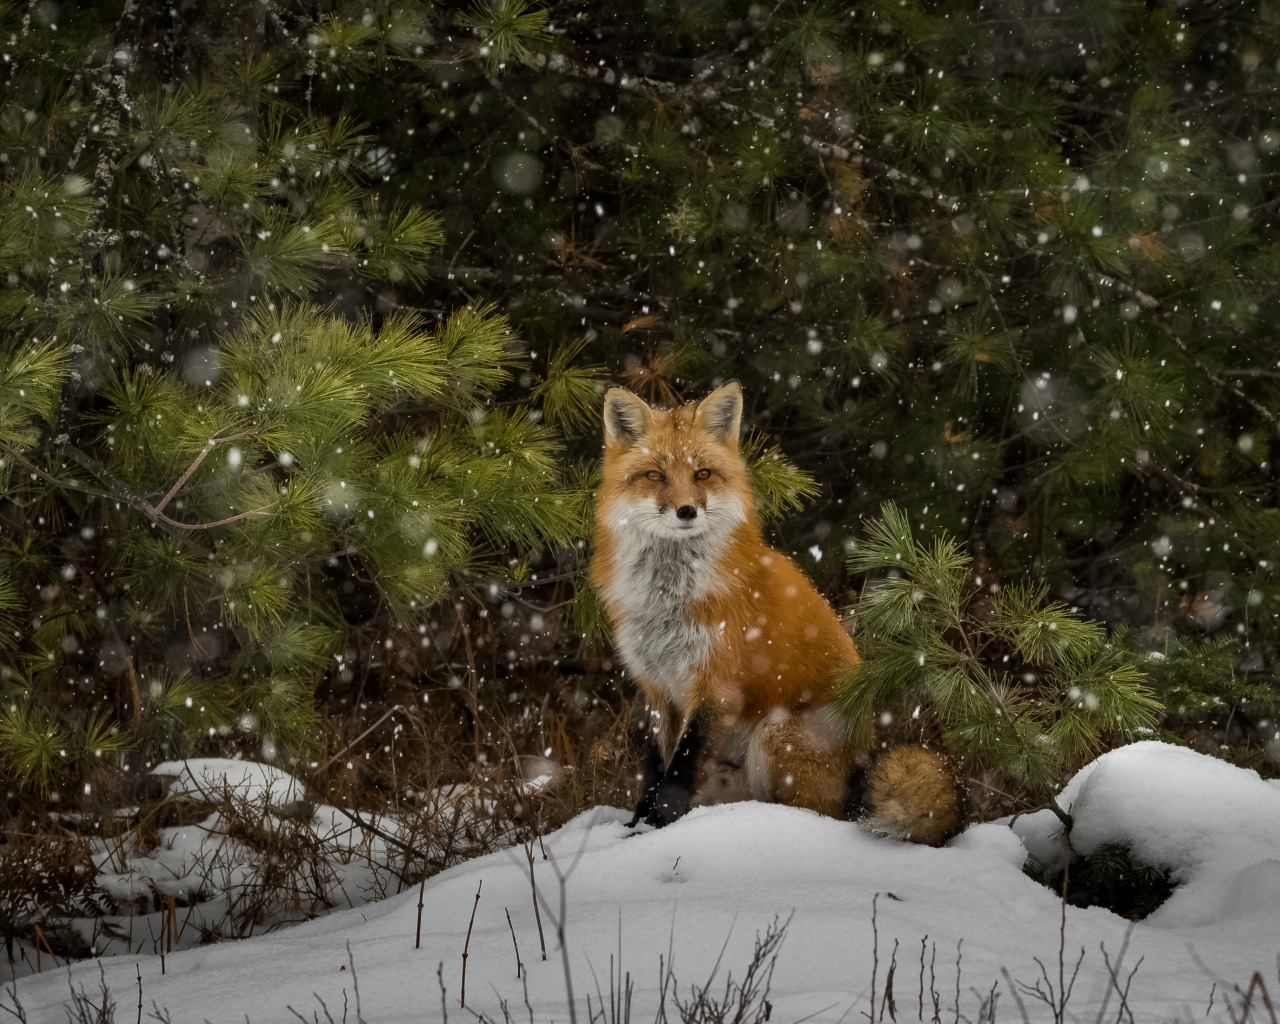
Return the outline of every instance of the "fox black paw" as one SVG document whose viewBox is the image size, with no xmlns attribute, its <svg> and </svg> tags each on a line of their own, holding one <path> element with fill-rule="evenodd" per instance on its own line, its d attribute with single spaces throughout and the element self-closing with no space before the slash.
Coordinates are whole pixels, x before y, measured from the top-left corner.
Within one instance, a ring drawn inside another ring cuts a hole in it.
<svg viewBox="0 0 1280 1024">
<path fill-rule="evenodd" d="M 692 795 L 686 790 L 673 787 L 663 787 L 656 796 L 653 807 L 645 817 L 645 823 L 656 828 L 661 828 L 677 820 L 690 810 Z"/>
</svg>

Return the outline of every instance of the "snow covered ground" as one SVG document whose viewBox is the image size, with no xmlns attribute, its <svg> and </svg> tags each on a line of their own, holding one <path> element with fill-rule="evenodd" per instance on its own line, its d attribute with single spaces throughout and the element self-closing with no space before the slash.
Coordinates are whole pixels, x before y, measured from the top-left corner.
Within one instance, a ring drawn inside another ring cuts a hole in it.
<svg viewBox="0 0 1280 1024">
<path fill-rule="evenodd" d="M 420 948 L 415 948 L 419 896 L 414 892 L 244 941 L 195 948 L 168 956 L 164 975 L 155 956 L 100 960 L 120 1021 L 136 1019 L 140 983 L 145 1016 L 155 1005 L 171 1022 L 266 1022 L 325 1019 L 320 999 L 338 1022 L 348 1000 L 348 1021 L 375 1024 L 473 1019 L 469 1009 L 501 1021 L 500 1000 L 508 1000 L 513 1020 L 570 1021 L 568 986 L 572 986 L 577 1021 L 588 1021 L 587 994 L 598 1009 L 597 986 L 608 1000 L 611 956 L 634 981 L 631 1020 L 652 1021 L 659 1001 L 660 963 L 670 966 L 680 998 L 719 967 L 714 990 L 747 967 L 755 938 L 778 917 L 791 919 L 772 980 L 772 1021 L 861 1021 L 869 1014 L 875 964 L 876 1020 L 890 1018 L 883 994 L 897 943 L 893 990 L 897 1020 L 933 1019 L 935 997 L 940 1021 L 989 1019 L 982 1006 L 998 983 L 994 1020 L 1053 1020 L 1050 1007 L 1010 981 L 1045 987 L 1036 957 L 1057 987 L 1061 904 L 1020 870 L 1028 848 L 1051 861 L 1057 819 L 1045 812 L 1007 824 L 977 824 L 942 850 L 878 840 L 850 824 L 779 806 L 745 803 L 699 809 L 663 831 L 628 832 L 622 811 L 601 808 L 577 818 L 533 850 L 548 959 L 541 960 L 528 863 L 522 847 L 472 860 L 430 879 L 425 885 Z M 1126 1005 L 1137 1021 L 1226 1020 L 1256 970 L 1280 1002 L 1280 785 L 1183 748 L 1145 742 L 1109 753 L 1077 775 L 1061 797 L 1075 818 L 1075 844 L 1082 851 L 1108 841 L 1130 842 L 1141 857 L 1171 867 L 1182 887 L 1155 915 L 1132 927 L 1105 909 L 1066 909 L 1066 975 L 1083 947 L 1086 955 L 1064 1016 L 1069 1020 L 1129 1021 L 1104 962 L 1103 947 L 1122 985 L 1136 965 Z M 99 1000 L 99 961 L 19 980 L 16 990 L 31 1024 L 63 1023 L 69 982 Z M 466 970 L 467 1011 L 459 1008 L 464 945 L 474 907 Z M 516 942 L 527 980 L 529 1011 L 517 972 Z M 556 922 L 563 921 L 567 956 L 561 960 Z M 667 1016 L 680 1019 L 668 990 Z M 1252 1020 L 1268 1019 L 1259 1003 Z"/>
<path fill-rule="evenodd" d="M 311 802 L 303 782 L 271 765 L 232 759 L 195 758 L 161 764 L 151 771 L 167 783 L 168 800 L 184 824 L 156 827 L 152 816 L 114 835 L 89 840 L 94 869 L 93 885 L 70 902 L 73 914 L 57 920 L 50 945 L 39 949 L 29 932 L 15 942 L 13 976 L 21 977 L 59 963 L 69 946 L 105 955 L 170 953 L 214 941 L 256 935 L 339 910 L 359 907 L 402 890 L 403 847 L 427 852 L 435 866 L 463 860 L 510 840 L 510 822 L 492 816 L 493 794 L 484 784 L 447 786 L 402 794 L 401 814 L 355 815 L 334 806 Z M 16 901 L 18 922 L 43 918 L 38 896 Z"/>
</svg>

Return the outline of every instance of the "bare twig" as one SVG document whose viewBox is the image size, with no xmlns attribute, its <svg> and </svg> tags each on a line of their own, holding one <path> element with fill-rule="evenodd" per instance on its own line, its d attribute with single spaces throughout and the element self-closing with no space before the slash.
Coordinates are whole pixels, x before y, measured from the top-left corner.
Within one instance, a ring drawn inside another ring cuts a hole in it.
<svg viewBox="0 0 1280 1024">
<path fill-rule="evenodd" d="M 349 939 L 346 944 L 348 955 L 348 960 L 351 974 L 353 991 L 356 1007 L 356 1024 L 368 1024 L 362 1016 L 357 974 Z"/>
<path fill-rule="evenodd" d="M 1253 1007 L 1253 997 L 1256 989 L 1260 996 L 1262 1004 L 1268 1013 L 1269 1024 L 1277 1024 L 1277 1016 L 1266 986 L 1260 971 L 1255 971 L 1252 976 L 1242 1004 L 1242 1011 L 1239 1024 L 1246 1024 Z"/>
<path fill-rule="evenodd" d="M 1051 799 L 1045 803 L 1016 813 L 1011 818 L 1009 822 L 1010 827 L 1022 816 L 1036 813 L 1041 810 L 1048 810 L 1056 816 L 1063 825 L 1063 839 L 1069 854 L 1071 852 L 1070 839 L 1071 831 L 1074 825 L 1074 821 L 1069 811 L 1064 811 L 1055 800 Z"/>
<path fill-rule="evenodd" d="M 533 850 L 533 843 L 531 839 L 524 844 L 529 870 L 530 883 L 541 950 L 541 959 L 545 962 L 547 958 L 544 933 L 539 909 L 537 888 L 535 878 L 534 866 L 535 860 Z"/>
<path fill-rule="evenodd" d="M 205 458 L 219 442 L 235 440 L 248 436 L 252 432 L 246 431 L 229 437 L 221 438 L 216 435 L 210 437 L 196 458 L 182 474 L 151 512 L 158 516 L 201 464 Z"/>
<path fill-rule="evenodd" d="M 33 924 L 34 931 L 37 940 L 36 944 L 38 958 L 40 946 L 42 944 L 53 960 L 55 966 L 61 967 L 61 963 L 52 949 L 39 924 Z"/>
<path fill-rule="evenodd" d="M 1057 1020 L 1062 1023 L 1066 1018 L 1065 1010 L 1085 955 L 1085 948 L 1082 947 L 1069 981 L 1065 979 L 1064 971 L 1065 965 L 1065 933 L 1068 883 L 1070 867 L 1069 857 L 1064 867 L 1061 903 L 1060 928 L 1060 945 L 1058 962 L 1060 1002 Z M 1069 847 L 1069 825 L 1068 830 L 1064 835 L 1064 842 Z"/>
<path fill-rule="evenodd" d="M 1002 967 L 1001 971 L 1018 1008 L 1022 1024 L 1031 1024 L 1027 1011 L 1017 987 L 1007 968 Z"/>
<path fill-rule="evenodd" d="M 585 852 L 592 830 L 590 822 L 583 832 L 582 839 L 573 859 L 566 870 L 562 870 L 558 860 L 553 854 L 548 857 L 552 870 L 556 877 L 558 885 L 558 913 L 554 912 L 548 902 L 547 907 L 555 931 L 562 963 L 570 1024 L 577 1024 L 577 1016 L 569 954 L 566 938 L 567 922 L 567 892 L 568 880 L 575 872 Z M 535 887 L 535 897 L 539 900 L 544 899 Z"/>
<path fill-rule="evenodd" d="M 371 725 L 358 736 L 347 744 L 343 748 L 328 759 L 318 768 L 314 770 L 313 774 L 319 776 L 348 751 L 372 732 L 392 715 L 404 709 L 398 704 L 390 708 Z"/>
<path fill-rule="evenodd" d="M 918 1019 L 923 1021 L 923 1013 L 924 1005 L 923 1001 L 924 987 L 925 953 L 928 936 L 927 933 L 921 940 L 920 966 L 919 977 Z"/>
<path fill-rule="evenodd" d="M 89 455 L 72 445 L 64 445 L 60 450 L 105 485 L 106 490 L 91 487 L 76 480 L 63 479 L 48 472 L 15 450 L 5 447 L 5 452 L 42 480 L 57 487 L 121 503 L 143 513 L 152 521 L 175 528 L 193 531 L 209 529 L 227 524 L 252 516 L 269 514 L 273 505 L 246 511 L 217 521 L 197 524 L 185 523 L 171 518 L 113 476 L 107 469 Z"/>
<path fill-rule="evenodd" d="M 417 907 L 416 935 L 415 936 L 415 950 L 420 948 L 422 918 L 424 905 L 424 899 L 425 883 L 427 879 L 427 872 L 424 863 L 424 868 L 420 882 Z"/>
<path fill-rule="evenodd" d="M 985 1015 L 987 1024 L 995 1024 L 996 1018 L 996 1009 L 999 995 L 998 988 L 999 981 L 995 981 L 980 1008 L 979 1015 L 980 1022 Z"/>
<path fill-rule="evenodd" d="M 1121 994 L 1122 1004 L 1117 1014 L 1118 1023 L 1125 1009 L 1128 984 L 1122 992 L 1118 983 L 1118 973 L 1124 959 L 1136 922 L 1131 922 L 1126 930 L 1114 968 L 1111 964 L 1104 943 L 1100 943 L 1100 947 L 1110 978 L 1110 983 L 1105 993 L 1097 1015 L 1095 1019 L 1095 1024 L 1103 1024 L 1103 1019 L 1107 1009 L 1113 989 Z"/>
<path fill-rule="evenodd" d="M 168 900 L 169 949 L 171 953 L 177 946 L 179 939 L 176 911 L 176 896 L 169 893 Z"/>
<path fill-rule="evenodd" d="M 160 512 L 154 517 L 159 521 L 175 528 L 193 531 L 210 529 L 232 523 L 249 517 L 268 514 L 273 506 L 263 506 L 265 507 L 250 510 L 216 521 L 199 524 L 189 524 L 174 520 Z"/>
<path fill-rule="evenodd" d="M 374 835 L 395 846 L 403 852 L 413 852 L 412 846 L 382 830 L 370 822 L 366 822 L 355 814 L 343 807 L 337 806 L 337 810 L 362 829 Z M 402 881 L 408 881 L 400 876 Z"/>
<path fill-rule="evenodd" d="M 202 657 L 207 654 L 196 637 L 192 626 L 189 607 L 187 587 L 183 586 L 183 599 L 185 616 L 188 633 L 193 649 Z"/>
<path fill-rule="evenodd" d="M 522 978 L 524 971 L 510 914 L 509 909 L 504 908 L 510 931 L 513 942 L 517 964 L 517 977 Z"/>
<path fill-rule="evenodd" d="M 893 990 L 894 980 L 897 968 L 896 957 L 899 946 L 899 940 L 895 938 L 889 967 L 886 974 L 884 994 L 882 998 L 878 1019 L 883 1020 L 886 1005 L 891 1021 L 896 1021 L 896 1003 Z"/>
<path fill-rule="evenodd" d="M 878 973 L 878 901 L 879 893 L 873 893 L 871 922 L 873 933 L 873 971 L 870 988 L 870 1001 L 868 1017 L 870 1024 L 875 1024 L 876 1018 L 876 1000 Z"/>
<path fill-rule="evenodd" d="M 1116 1024 L 1122 1024 L 1124 1015 L 1128 1015 L 1129 1024 L 1135 1024 L 1135 1019 L 1132 1011 L 1128 1004 L 1128 996 L 1132 981 L 1145 958 L 1141 956 L 1126 978 L 1123 990 L 1119 989 L 1117 982 L 1118 978 L 1113 980 L 1120 998 L 1120 1006 L 1117 1012 Z M 1104 961 L 1106 961 L 1106 954 L 1104 950 Z M 1110 965 L 1108 961 L 1107 966 L 1110 971 Z M 1275 1024 L 1273 1016 L 1273 1024 Z"/>
<path fill-rule="evenodd" d="M 134 713 L 133 717 L 135 725 L 140 723 L 142 715 L 142 701 L 138 684 L 137 675 L 132 656 L 130 656 L 127 661 L 128 673 L 134 705 L 133 709 Z"/>
<path fill-rule="evenodd" d="M 465 1007 L 466 981 L 467 960 L 469 955 L 469 943 L 483 883 L 482 878 L 478 885 L 462 955 L 462 968 L 460 998 L 460 1006 Z"/>
<path fill-rule="evenodd" d="M 472 707 L 474 762 L 477 767 L 482 763 L 481 756 L 480 733 L 480 711 L 478 693 L 478 677 L 475 662 L 474 650 L 470 641 L 470 626 L 462 620 L 463 605 L 457 604 L 456 609 L 460 623 L 469 672 L 470 694 Z"/>
<path fill-rule="evenodd" d="M 930 990 L 933 1012 L 930 1024 L 940 1024 L 940 994 L 937 990 L 935 969 L 936 959 L 936 941 L 931 947 L 930 968 Z"/>
<path fill-rule="evenodd" d="M 960 1020 L 959 1005 L 960 996 L 962 951 L 963 939 L 960 939 L 957 944 L 956 973 L 956 983 L 954 1005 L 954 1018 L 955 1024 L 959 1024 Z"/>
</svg>

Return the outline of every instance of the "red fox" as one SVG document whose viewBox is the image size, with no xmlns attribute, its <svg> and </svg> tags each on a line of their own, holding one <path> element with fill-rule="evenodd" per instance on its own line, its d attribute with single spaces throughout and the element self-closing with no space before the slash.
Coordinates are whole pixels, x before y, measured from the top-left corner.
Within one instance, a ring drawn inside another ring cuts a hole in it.
<svg viewBox="0 0 1280 1024">
<path fill-rule="evenodd" d="M 831 702 L 838 673 L 859 660 L 854 643 L 828 604 L 791 560 L 764 543 L 746 464 L 738 451 L 743 396 L 736 381 L 720 386 L 700 401 L 669 410 L 653 408 L 631 392 L 615 386 L 606 394 L 604 482 L 597 499 L 593 574 L 614 628 L 616 650 L 639 684 L 650 714 L 641 795 L 630 824 L 666 825 L 695 805 L 751 798 L 781 802 L 836 816 L 865 817 L 876 832 L 937 846 L 963 825 L 964 794 L 947 758 L 921 747 L 895 747 L 872 757 L 852 743 Z"/>
</svg>

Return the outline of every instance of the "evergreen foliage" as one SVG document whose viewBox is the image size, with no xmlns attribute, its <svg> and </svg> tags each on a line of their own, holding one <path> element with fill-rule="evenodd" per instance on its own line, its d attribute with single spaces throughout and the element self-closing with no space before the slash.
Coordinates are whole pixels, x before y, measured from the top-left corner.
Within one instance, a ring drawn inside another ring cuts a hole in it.
<svg viewBox="0 0 1280 1024">
<path fill-rule="evenodd" d="M 1063 896 L 1070 905 L 1081 907 L 1101 906 L 1132 920 L 1141 920 L 1149 915 L 1171 896 L 1175 888 L 1172 871 L 1165 866 L 1145 864 L 1134 857 L 1130 846 L 1118 843 L 1103 843 L 1086 857 L 1076 857 L 1066 871 L 1048 874 L 1032 857 L 1024 869 L 1029 876 Z"/>
<path fill-rule="evenodd" d="M 994 585 L 973 574 L 973 560 L 945 535 L 927 543 L 916 540 L 905 513 L 889 503 L 848 558 L 853 572 L 886 572 L 886 576 L 864 587 L 856 612 L 861 663 L 850 670 L 837 699 L 851 727 L 867 739 L 875 722 L 906 714 L 918 719 L 923 705 L 943 729 L 946 746 L 971 765 L 998 770 L 1026 789 L 1043 792 L 1053 789 L 1068 769 L 1075 769 L 1111 745 L 1153 732 L 1160 708 L 1131 652 L 1109 640 L 1099 624 L 1082 620 L 1061 603 L 1048 600 L 1044 584 Z"/>
<path fill-rule="evenodd" d="M 1165 706 L 1160 738 L 1173 742 L 1188 742 L 1206 752 L 1214 753 L 1247 767 L 1266 770 L 1270 760 L 1268 748 L 1254 739 L 1251 722 L 1273 718 L 1280 709 L 1280 697 L 1273 686 L 1239 671 L 1240 645 L 1227 636 L 1206 643 L 1183 637 L 1173 637 L 1163 651 L 1152 652 L 1144 665 L 1150 685 Z M 1133 643 L 1132 633 L 1122 638 Z"/>
<path fill-rule="evenodd" d="M 444 284 L 501 300 L 539 351 L 567 336 L 587 339 L 581 355 L 652 400 L 697 396 L 727 377 L 743 382 L 747 420 L 820 483 L 822 493 L 802 510 L 786 510 L 776 538 L 835 596 L 849 584 L 840 553 L 888 498 L 909 513 L 921 536 L 949 534 L 965 546 L 986 581 L 1027 583 L 1113 630 L 1133 628 L 1124 645 L 1170 653 L 1231 636 L 1237 682 L 1275 691 L 1280 537 L 1273 447 L 1280 404 L 1273 325 L 1280 316 L 1275 180 L 1280 172 L 1280 34 L 1273 9 L 1240 3 L 1142 4 L 1121 0 L 1039 6 L 883 0 L 835 4 L 649 1 L 633 8 L 546 3 L 552 42 L 529 41 L 535 60 L 485 75 L 449 72 L 432 98 L 434 137 L 468 156 L 465 166 L 441 150 L 420 171 L 455 188 L 445 229 L 467 242 Z M 1257 690 L 1207 746 L 1271 771 L 1280 760 L 1280 724 Z M 1168 718 L 1166 736 L 1183 736 L 1190 724 Z"/>
<path fill-rule="evenodd" d="M 0 624 L 9 656 L 0 672 L 0 758 L 21 784 L 45 792 L 70 779 L 87 779 L 140 745 L 144 756 L 184 754 L 209 737 L 243 735 L 269 756 L 305 751 L 315 740 L 315 689 L 341 669 L 353 629 L 411 631 L 442 598 L 504 573 L 509 556 L 582 536 L 584 492 L 564 479 L 557 439 L 527 403 L 495 401 L 527 362 L 507 317 L 479 300 L 434 313 L 412 309 L 388 289 L 422 287 L 428 255 L 444 241 L 439 216 L 383 187 L 377 142 L 341 87 L 395 71 L 430 39 L 422 7 L 387 3 L 375 19 L 336 10 L 309 27 L 276 11 L 264 23 L 251 3 L 234 8 L 252 44 L 238 54 L 204 37 L 180 38 L 184 15 L 161 4 L 98 5 L 57 26 L 9 6 L 4 33 L 15 44 L 3 130 L 0 272 L 0 516 Z M 596 396 L 595 371 L 565 362 L 539 384 L 549 422 L 580 420 Z M 165 45 L 140 46 L 154 32 L 164 32 Z M 330 95 L 313 105 L 319 80 Z"/>
<path fill-rule="evenodd" d="M 462 4 L 227 1 L 214 19 L 196 0 L 107 0 L 54 7 L 0 2 L 0 592 L 0 757 L 33 787 L 60 786 L 129 747 L 131 762 L 212 743 L 300 753 L 323 713 L 410 684 L 457 685 L 461 657 L 429 647 L 442 599 L 499 612 L 517 633 L 548 612 L 541 652 L 576 657 L 600 632 L 599 602 L 581 585 L 602 383 L 613 378 L 655 402 L 695 397 L 730 376 L 744 383 L 754 482 L 776 538 L 838 602 L 851 581 L 841 553 L 890 499 L 934 542 L 910 547 L 929 602 L 912 612 L 892 582 L 860 602 L 868 674 L 913 628 L 933 637 L 954 611 L 982 647 L 946 657 L 987 687 L 979 703 L 948 705 L 919 672 L 850 701 L 855 718 L 927 692 L 956 747 L 1038 787 L 1102 743 L 1154 727 L 1266 768 L 1280 758 L 1275 706 L 1280 530 L 1273 459 L 1280 391 L 1272 326 L 1280 316 L 1280 250 L 1275 241 L 1280 29 L 1266 5 L 1098 0 L 1049 7 L 889 0 L 834 4 L 653 0 L 633 6 L 491 0 Z M 1093 678 L 1121 720 L 1072 704 L 1067 678 Z M 1043 614 L 1072 638 L 1041 645 L 1015 626 Z M 1135 694 L 1139 667 L 1172 710 L 1164 720 Z M 1001 649 L 1037 676 L 986 657 Z"/>
</svg>

